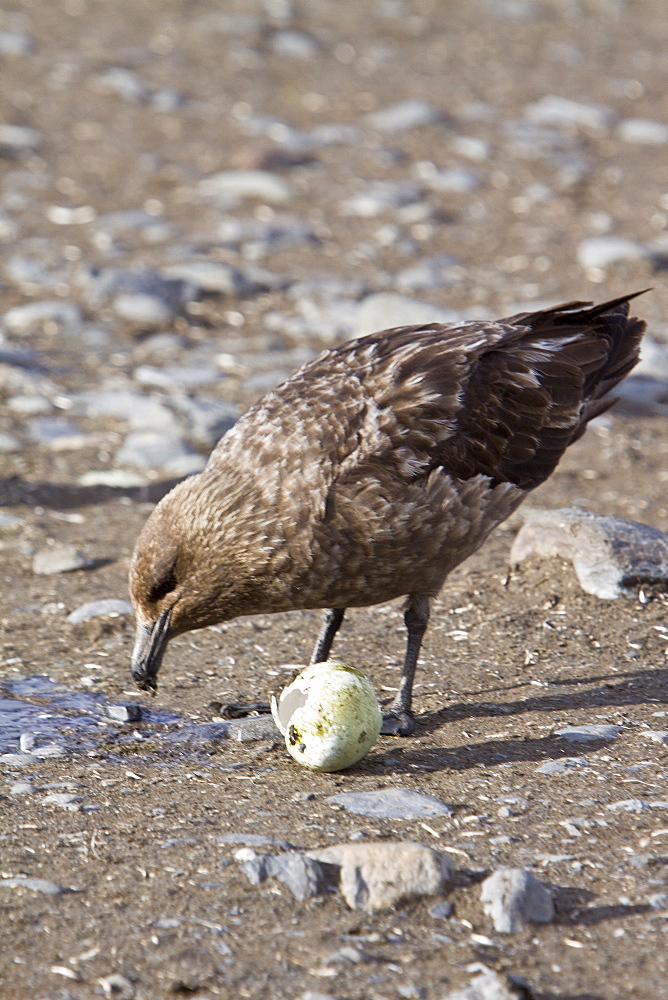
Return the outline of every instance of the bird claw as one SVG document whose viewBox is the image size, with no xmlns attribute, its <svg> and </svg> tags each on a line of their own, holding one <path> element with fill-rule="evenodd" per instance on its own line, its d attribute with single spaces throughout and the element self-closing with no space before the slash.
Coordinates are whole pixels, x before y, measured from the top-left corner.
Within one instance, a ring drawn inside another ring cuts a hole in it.
<svg viewBox="0 0 668 1000">
<path fill-rule="evenodd" d="M 395 709 L 383 714 L 383 721 L 381 731 L 383 735 L 402 736 L 404 737 L 409 736 L 413 733 L 415 726 L 414 718 L 410 711 L 401 709 Z"/>
</svg>

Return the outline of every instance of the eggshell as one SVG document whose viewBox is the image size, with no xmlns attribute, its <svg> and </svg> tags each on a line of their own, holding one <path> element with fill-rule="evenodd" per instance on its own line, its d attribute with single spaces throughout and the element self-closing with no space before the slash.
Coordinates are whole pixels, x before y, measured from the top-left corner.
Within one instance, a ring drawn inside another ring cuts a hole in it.
<svg viewBox="0 0 668 1000">
<path fill-rule="evenodd" d="M 288 752 L 299 763 L 314 770 L 329 772 L 342 770 L 362 759 L 378 738 L 382 723 L 382 715 L 371 681 L 356 668 L 337 662 L 328 661 L 307 667 L 283 691 L 278 700 L 272 698 L 272 714 L 279 729 L 284 736 Z"/>
</svg>

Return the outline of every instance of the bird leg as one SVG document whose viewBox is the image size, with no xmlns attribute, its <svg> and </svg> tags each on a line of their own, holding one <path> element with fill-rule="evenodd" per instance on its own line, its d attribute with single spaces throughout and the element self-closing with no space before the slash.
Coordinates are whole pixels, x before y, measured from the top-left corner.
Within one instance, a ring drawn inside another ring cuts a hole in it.
<svg viewBox="0 0 668 1000">
<path fill-rule="evenodd" d="M 332 608 L 325 611 L 322 627 L 317 639 L 311 659 L 311 664 L 327 661 L 334 638 L 343 620 L 346 608 Z"/>
<path fill-rule="evenodd" d="M 411 711 L 412 691 L 417 661 L 430 613 L 430 598 L 420 595 L 410 595 L 404 613 L 404 620 L 408 634 L 406 651 L 398 693 L 383 718 L 382 733 L 390 735 L 408 736 L 414 731 L 414 719 Z"/>
</svg>

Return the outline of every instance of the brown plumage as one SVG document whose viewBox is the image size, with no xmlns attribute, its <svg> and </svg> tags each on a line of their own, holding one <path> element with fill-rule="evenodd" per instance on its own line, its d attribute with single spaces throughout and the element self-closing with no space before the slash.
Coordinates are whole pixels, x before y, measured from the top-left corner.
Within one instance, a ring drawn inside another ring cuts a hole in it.
<svg viewBox="0 0 668 1000">
<path fill-rule="evenodd" d="M 217 444 L 204 471 L 180 483 L 155 508 L 138 538 L 131 565 L 130 587 L 138 623 L 131 671 L 140 687 L 154 688 L 167 641 L 175 635 L 243 615 L 306 608 L 328 608 L 312 661 L 325 660 L 346 608 L 407 596 L 405 615 L 408 643 L 399 692 L 386 719 L 386 731 L 406 734 L 412 730 L 411 695 L 415 665 L 432 602 L 448 574 L 553 471 L 566 448 L 582 434 L 588 421 L 613 404 L 608 392 L 636 365 L 644 323 L 628 316 L 630 295 L 598 306 L 576 302 L 539 312 L 521 314 L 499 321 L 396 328 L 355 340 L 323 353 L 257 402 Z"/>
</svg>

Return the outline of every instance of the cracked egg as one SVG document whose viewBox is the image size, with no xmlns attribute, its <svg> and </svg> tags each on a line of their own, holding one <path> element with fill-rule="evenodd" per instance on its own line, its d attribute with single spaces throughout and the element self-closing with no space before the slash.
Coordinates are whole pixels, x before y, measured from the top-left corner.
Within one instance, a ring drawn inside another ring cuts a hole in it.
<svg viewBox="0 0 668 1000">
<path fill-rule="evenodd" d="M 272 697 L 272 715 L 277 726 L 284 736 L 288 752 L 298 763 L 317 771 L 331 772 L 345 769 L 362 759 L 378 738 L 382 723 L 382 714 L 371 681 L 357 669 L 338 662 L 328 661 L 308 666 L 283 690 L 278 699 Z"/>
</svg>

